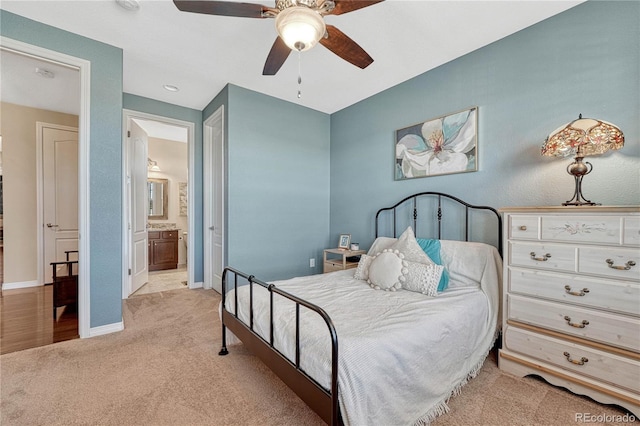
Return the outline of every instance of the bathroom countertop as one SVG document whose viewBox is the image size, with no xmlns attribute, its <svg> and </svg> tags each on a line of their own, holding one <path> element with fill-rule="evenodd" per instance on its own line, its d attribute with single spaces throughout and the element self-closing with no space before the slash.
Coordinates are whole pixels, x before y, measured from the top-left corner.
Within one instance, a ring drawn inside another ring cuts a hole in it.
<svg viewBox="0 0 640 426">
<path fill-rule="evenodd" d="M 179 229 L 176 224 L 177 223 L 150 223 L 147 229 L 148 231 L 169 230 L 175 231 L 179 230 Z"/>
</svg>

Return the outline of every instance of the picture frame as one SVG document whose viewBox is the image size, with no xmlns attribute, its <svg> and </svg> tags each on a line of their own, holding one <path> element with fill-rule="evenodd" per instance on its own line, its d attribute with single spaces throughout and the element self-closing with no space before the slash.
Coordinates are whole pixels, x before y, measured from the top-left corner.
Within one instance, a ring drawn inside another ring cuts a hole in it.
<svg viewBox="0 0 640 426">
<path fill-rule="evenodd" d="M 179 216 L 187 216 L 188 211 L 187 210 L 187 203 L 188 191 L 187 182 L 180 182 L 178 183 L 179 191 Z"/>
<path fill-rule="evenodd" d="M 349 234 L 340 234 L 338 248 L 341 249 L 348 250 L 350 246 L 351 235 Z"/>
<path fill-rule="evenodd" d="M 477 125 L 478 107 L 472 107 L 467 109 L 438 117 L 400 129 L 395 131 L 394 170 L 395 180 L 404 180 L 408 179 L 478 171 L 478 154 Z"/>
</svg>

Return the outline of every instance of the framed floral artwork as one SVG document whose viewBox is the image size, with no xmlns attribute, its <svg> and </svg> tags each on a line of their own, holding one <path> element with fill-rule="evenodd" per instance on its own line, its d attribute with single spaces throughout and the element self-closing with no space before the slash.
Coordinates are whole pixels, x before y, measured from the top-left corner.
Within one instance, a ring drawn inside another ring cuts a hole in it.
<svg viewBox="0 0 640 426">
<path fill-rule="evenodd" d="M 477 171 L 477 106 L 469 109 L 439 117 L 397 130 L 395 140 L 395 179 L 400 180 L 449 174 Z"/>
</svg>

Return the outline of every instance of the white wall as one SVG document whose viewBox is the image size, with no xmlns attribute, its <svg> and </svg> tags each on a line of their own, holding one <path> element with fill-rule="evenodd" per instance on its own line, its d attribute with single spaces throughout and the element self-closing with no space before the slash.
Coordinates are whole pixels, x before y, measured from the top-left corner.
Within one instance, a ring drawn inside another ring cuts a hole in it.
<svg viewBox="0 0 640 426">
<path fill-rule="evenodd" d="M 2 134 L 3 154 L 3 203 L 4 211 L 3 220 L 4 242 L 4 283 L 25 283 L 37 280 L 37 253 L 38 248 L 37 229 L 37 220 L 36 121 L 75 127 L 78 127 L 78 117 L 74 115 L 27 107 L 3 102 L 0 106 L 0 134 Z"/>
</svg>

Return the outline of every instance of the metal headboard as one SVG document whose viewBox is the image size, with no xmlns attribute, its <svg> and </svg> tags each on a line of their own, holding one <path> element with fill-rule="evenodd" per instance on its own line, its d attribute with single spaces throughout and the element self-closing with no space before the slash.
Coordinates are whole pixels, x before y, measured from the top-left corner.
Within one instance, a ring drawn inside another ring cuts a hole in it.
<svg viewBox="0 0 640 426">
<path fill-rule="evenodd" d="M 455 201 L 457 208 L 464 208 L 465 218 L 465 227 L 464 231 L 465 237 L 465 241 L 469 241 L 469 226 L 470 212 L 478 210 L 484 210 L 492 212 L 497 220 L 498 244 L 498 251 L 502 256 L 502 220 L 500 215 L 497 210 L 491 207 L 474 205 L 468 203 L 458 198 L 448 194 L 437 192 L 423 192 L 411 195 L 403 199 L 392 206 L 383 208 L 377 211 L 375 218 L 375 233 L 376 239 L 379 235 L 379 224 L 382 212 L 391 211 L 393 216 L 393 236 L 397 238 L 397 217 L 396 215 L 398 208 L 408 202 L 412 203 L 413 212 L 412 221 L 414 231 L 418 236 L 418 210 L 417 199 L 420 197 L 437 197 L 437 238 L 440 239 L 442 235 L 442 229 L 443 207 L 442 200 L 445 199 Z"/>
</svg>

